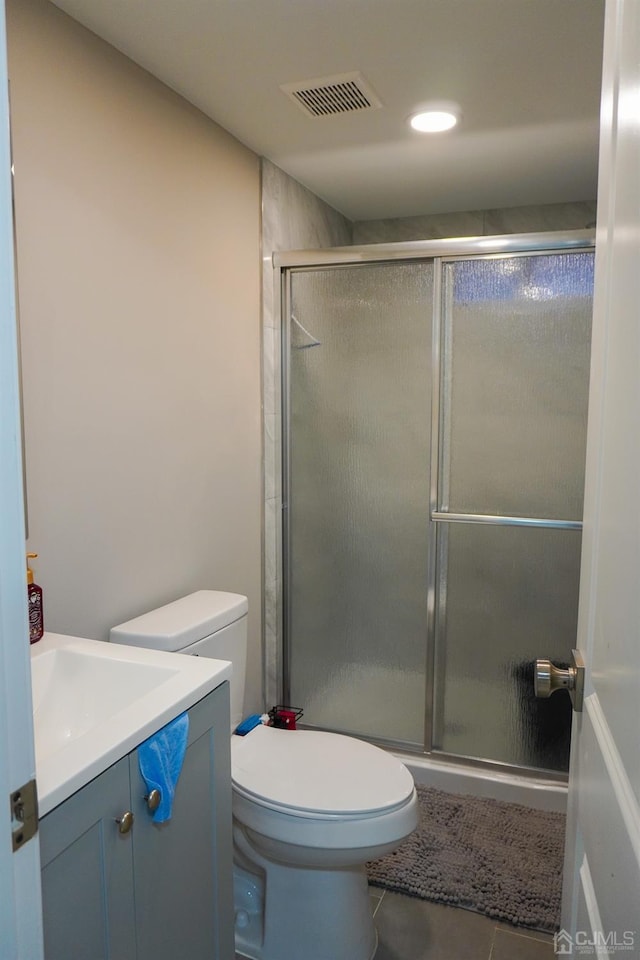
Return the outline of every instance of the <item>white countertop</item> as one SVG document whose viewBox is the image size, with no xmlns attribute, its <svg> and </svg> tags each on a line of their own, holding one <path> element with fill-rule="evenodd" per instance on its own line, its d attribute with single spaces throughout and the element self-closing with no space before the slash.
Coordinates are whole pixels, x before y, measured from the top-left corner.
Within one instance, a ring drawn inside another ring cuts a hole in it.
<svg viewBox="0 0 640 960">
<path fill-rule="evenodd" d="M 231 677 L 232 668 L 229 662 L 126 646 L 45 632 L 42 639 L 31 646 L 33 704 L 39 813 L 41 817 L 133 749 L 159 729 Z"/>
</svg>

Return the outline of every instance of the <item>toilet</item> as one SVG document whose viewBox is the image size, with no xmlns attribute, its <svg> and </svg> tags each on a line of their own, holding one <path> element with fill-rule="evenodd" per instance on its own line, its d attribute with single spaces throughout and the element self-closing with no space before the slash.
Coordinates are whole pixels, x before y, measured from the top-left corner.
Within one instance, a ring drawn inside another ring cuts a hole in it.
<svg viewBox="0 0 640 960">
<path fill-rule="evenodd" d="M 418 805 L 413 780 L 407 768 L 390 754 L 366 742 L 338 734 L 309 730 L 286 730 L 260 724 L 243 737 L 232 733 L 231 746 L 234 860 L 235 951 L 253 960 L 372 960 L 377 946 L 365 868 L 366 862 L 392 852 L 418 825 Z M 247 638 L 247 598 L 237 594 L 202 590 L 111 629 L 111 642 L 232 661 L 231 730 L 242 720 Z"/>
</svg>

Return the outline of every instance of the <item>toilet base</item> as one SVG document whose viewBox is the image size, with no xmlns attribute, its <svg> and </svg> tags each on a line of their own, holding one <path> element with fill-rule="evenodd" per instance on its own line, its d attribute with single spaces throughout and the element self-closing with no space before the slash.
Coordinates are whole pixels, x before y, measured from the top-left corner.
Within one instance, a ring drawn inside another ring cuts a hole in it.
<svg viewBox="0 0 640 960">
<path fill-rule="evenodd" d="M 377 939 L 364 864 L 330 869 L 283 864 L 266 858 L 258 851 L 245 830 L 235 821 L 234 826 L 234 873 L 236 920 L 236 953 L 254 960 L 372 960 L 377 950 Z"/>
</svg>

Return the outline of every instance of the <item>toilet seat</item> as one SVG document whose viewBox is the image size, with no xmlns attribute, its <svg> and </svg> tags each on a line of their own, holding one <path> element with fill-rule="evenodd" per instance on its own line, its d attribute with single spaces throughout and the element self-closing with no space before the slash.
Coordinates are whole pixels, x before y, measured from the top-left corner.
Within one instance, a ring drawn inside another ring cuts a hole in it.
<svg viewBox="0 0 640 960">
<path fill-rule="evenodd" d="M 315 820 L 344 820 L 376 818 L 404 807 L 413 794 L 414 786 L 412 775 L 396 758 L 375 746 L 348 736 L 317 731 L 289 731 L 260 725 L 243 737 L 233 736 L 231 745 L 233 786 L 235 794 L 273 811 Z"/>
<path fill-rule="evenodd" d="M 231 736 L 233 814 L 238 822 L 262 838 L 261 845 L 277 858 L 286 846 L 288 858 L 293 858 L 293 847 L 339 852 L 350 863 L 356 851 L 377 851 L 370 856 L 383 856 L 416 828 L 418 817 L 418 805 L 412 775 L 396 758 L 377 747 L 351 737 L 316 731 L 288 731 L 260 725 L 244 737 Z M 268 843 L 276 843 L 272 851 Z"/>
</svg>

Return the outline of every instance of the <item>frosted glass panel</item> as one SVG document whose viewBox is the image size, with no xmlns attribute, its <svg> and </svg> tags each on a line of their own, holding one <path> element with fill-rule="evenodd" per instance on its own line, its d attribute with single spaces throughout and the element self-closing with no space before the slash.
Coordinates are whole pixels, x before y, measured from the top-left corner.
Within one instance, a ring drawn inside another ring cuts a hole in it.
<svg viewBox="0 0 640 960">
<path fill-rule="evenodd" d="M 285 667 L 290 703 L 303 708 L 307 725 L 423 748 L 426 705 L 433 706 L 432 739 L 426 750 L 546 770 L 567 770 L 571 717 L 569 697 L 533 698 L 533 662 L 538 656 L 566 664 L 575 645 L 580 553 L 580 531 L 557 528 L 429 521 L 431 432 L 433 264 L 415 262 L 290 270 L 286 422 L 288 481 L 285 492 Z M 444 512 L 574 521 L 582 515 L 592 299 L 593 254 L 563 253 L 444 261 L 439 444 L 438 508 Z M 436 630 L 429 636 L 428 596 L 435 596 Z M 434 670 L 426 674 L 433 650 Z"/>
<path fill-rule="evenodd" d="M 568 664 L 576 636 L 581 534 L 577 531 L 468 524 L 445 524 L 439 530 L 441 620 L 436 655 L 435 747 L 449 753 L 548 769 L 567 770 L 572 707 L 568 696 L 559 693 L 547 701 L 534 698 L 532 664 L 537 657 L 547 657 L 557 663 Z"/>
<path fill-rule="evenodd" d="M 289 677 L 291 702 L 305 709 L 305 722 L 326 728 L 423 745 L 426 683 L 431 366 L 432 263 L 408 263 L 294 272 L 291 279 L 289 555 Z"/>
<path fill-rule="evenodd" d="M 593 273 L 592 252 L 453 261 L 444 265 L 445 319 L 443 389 L 443 429 L 440 495 L 440 508 L 451 512 L 580 520 L 582 516 L 590 346 Z"/>
</svg>

